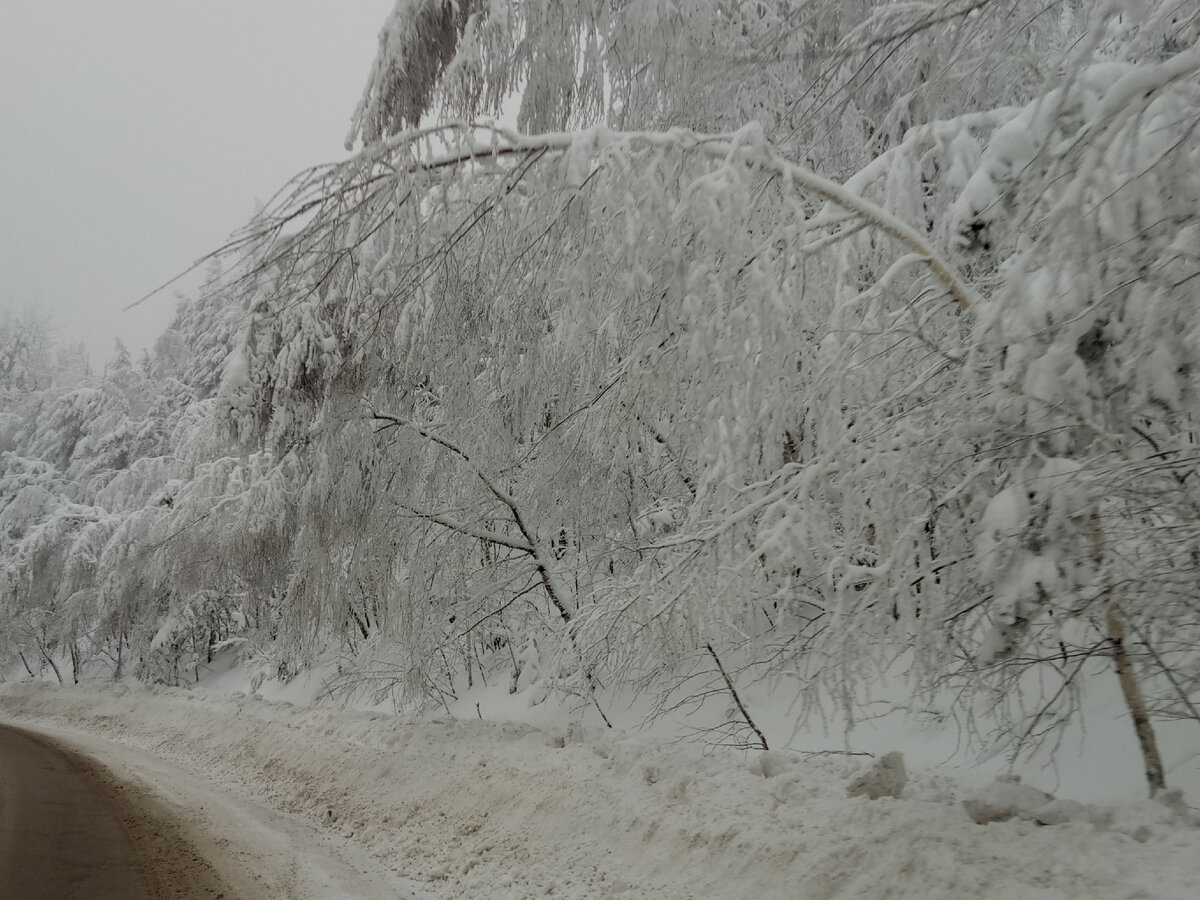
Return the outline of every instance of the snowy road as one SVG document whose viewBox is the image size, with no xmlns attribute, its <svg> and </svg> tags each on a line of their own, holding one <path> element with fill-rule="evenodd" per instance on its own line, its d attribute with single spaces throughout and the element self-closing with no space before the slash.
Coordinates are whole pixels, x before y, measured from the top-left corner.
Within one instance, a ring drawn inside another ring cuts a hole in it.
<svg viewBox="0 0 1200 900">
<path fill-rule="evenodd" d="M 155 880 L 152 854 L 140 860 L 125 826 L 127 809 L 116 789 L 91 766 L 28 733 L 0 727 L 0 880 L 9 895 L 34 900 L 57 898 L 84 898 L 141 900 L 159 895 L 148 883 Z M 217 896 L 193 892 L 186 896 Z"/>
<path fill-rule="evenodd" d="M 216 898 L 247 900 L 327 900 L 331 898 L 427 898 L 409 881 L 382 869 L 378 860 L 287 815 L 222 790 L 206 780 L 156 758 L 81 734 L 50 734 L 0 725 L 0 881 L 4 896 L 29 900 L 212 900 Z"/>
</svg>

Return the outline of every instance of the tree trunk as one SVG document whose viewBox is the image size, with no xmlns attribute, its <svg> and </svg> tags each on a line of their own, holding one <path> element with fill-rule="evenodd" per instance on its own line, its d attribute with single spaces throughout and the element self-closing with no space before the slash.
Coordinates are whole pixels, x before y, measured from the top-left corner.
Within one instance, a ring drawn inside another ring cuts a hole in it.
<svg viewBox="0 0 1200 900">
<path fill-rule="evenodd" d="M 50 667 L 54 673 L 60 686 L 64 684 L 63 679 L 59 668 L 39 639 L 38 646 L 39 651 L 43 659 Z"/>
<path fill-rule="evenodd" d="M 1124 619 L 1116 601 L 1109 603 L 1106 610 L 1107 637 L 1112 647 L 1112 654 L 1125 702 L 1132 718 L 1142 754 L 1151 798 L 1166 788 L 1163 765 L 1147 709 L 1125 643 L 1126 631 Z"/>
</svg>

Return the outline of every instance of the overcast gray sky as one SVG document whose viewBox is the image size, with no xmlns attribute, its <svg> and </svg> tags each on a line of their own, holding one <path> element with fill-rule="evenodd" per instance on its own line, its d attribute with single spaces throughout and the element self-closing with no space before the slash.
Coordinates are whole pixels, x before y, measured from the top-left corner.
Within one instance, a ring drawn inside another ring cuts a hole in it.
<svg viewBox="0 0 1200 900">
<path fill-rule="evenodd" d="M 94 363 L 102 366 L 119 336 L 133 349 L 149 345 L 169 321 L 175 301 L 169 292 L 128 313 L 121 309 L 219 244 L 292 174 L 307 166 L 343 157 L 342 142 L 374 54 L 378 32 L 394 0 L 208 0 L 202 3 L 149 0 L 0 0 L 0 308 L 34 306 L 52 313 L 62 339 L 85 339 Z"/>
</svg>

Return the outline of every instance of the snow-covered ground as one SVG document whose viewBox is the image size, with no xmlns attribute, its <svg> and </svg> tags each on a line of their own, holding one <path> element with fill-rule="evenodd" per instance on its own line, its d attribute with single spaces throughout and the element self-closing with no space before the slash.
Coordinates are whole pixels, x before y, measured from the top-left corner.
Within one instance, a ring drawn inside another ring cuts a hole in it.
<svg viewBox="0 0 1200 900">
<path fill-rule="evenodd" d="M 0 716 L 67 737 L 124 775 L 145 783 L 177 809 L 186 809 L 214 845 L 235 846 L 244 864 L 287 886 L 287 896 L 384 898 L 603 898 L 841 900 L 845 898 L 1171 900 L 1194 897 L 1200 878 L 1200 831 L 1158 803 L 1128 801 L 1090 813 L 1112 824 L 1093 825 L 1083 813 L 1062 825 L 1043 826 L 1022 818 L 986 825 L 972 823 L 961 801 L 979 790 L 980 782 L 913 764 L 901 799 L 848 798 L 846 786 L 869 759 L 836 755 L 700 753 L 696 747 L 641 735 L 466 719 L 407 722 L 390 714 L 306 706 L 193 690 L 117 686 L 57 688 L 41 684 L 6 684 L 0 690 Z"/>
</svg>

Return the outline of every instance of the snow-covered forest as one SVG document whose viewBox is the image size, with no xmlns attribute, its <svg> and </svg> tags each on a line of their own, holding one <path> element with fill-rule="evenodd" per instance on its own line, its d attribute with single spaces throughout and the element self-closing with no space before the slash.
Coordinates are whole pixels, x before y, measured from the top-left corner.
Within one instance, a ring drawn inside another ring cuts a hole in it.
<svg viewBox="0 0 1200 900">
<path fill-rule="evenodd" d="M 921 4 L 862 0 L 396 0 L 347 138 L 348 159 L 300 173 L 204 263 L 207 280 L 149 352 L 89 366 L 82 349 L 56 345 L 49 321 L 17 312 L 0 319 L 0 654 L 19 671 L 69 682 L 98 674 L 185 685 L 219 653 L 235 653 L 264 677 L 286 679 L 321 660 L 329 696 L 391 701 L 398 710 L 442 705 L 477 680 L 499 680 L 535 701 L 556 697 L 611 722 L 610 697 L 637 693 L 660 711 L 720 694 L 731 715 L 703 740 L 766 749 L 742 690 L 764 686 L 796 716 L 860 717 L 881 684 L 904 684 L 921 715 L 1021 750 L 1053 738 L 1097 679 L 1118 683 L 1139 737 L 1151 793 L 1165 786 L 1154 725 L 1200 715 L 1200 5 L 1194 0 L 935 0 Z"/>
</svg>

